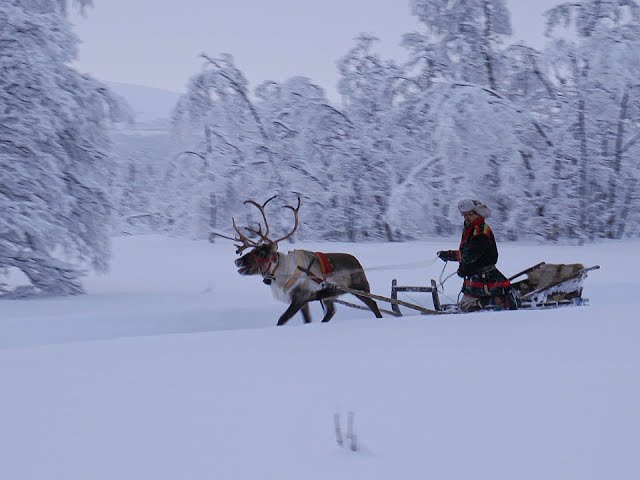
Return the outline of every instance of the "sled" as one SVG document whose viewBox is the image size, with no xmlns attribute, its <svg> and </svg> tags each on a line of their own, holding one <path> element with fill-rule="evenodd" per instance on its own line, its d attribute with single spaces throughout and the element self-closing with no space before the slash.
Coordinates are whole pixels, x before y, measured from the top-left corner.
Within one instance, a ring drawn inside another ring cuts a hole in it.
<svg viewBox="0 0 640 480">
<path fill-rule="evenodd" d="M 589 272 L 599 269 L 598 265 L 585 267 L 581 264 L 549 264 L 545 262 L 541 262 L 510 277 L 515 298 L 520 308 L 535 309 L 588 305 L 589 300 L 582 297 L 583 283 Z M 390 298 L 386 299 L 391 305 L 394 316 L 403 316 L 400 306 L 408 306 L 417 311 L 416 305 L 398 300 L 398 293 L 427 293 L 434 308 L 429 313 L 451 314 L 460 313 L 457 304 L 441 303 L 437 283 L 432 278 L 430 286 L 399 286 L 397 280 L 393 278 Z M 482 310 L 497 310 L 494 306 Z"/>
<path fill-rule="evenodd" d="M 575 306 L 588 305 L 589 300 L 582 297 L 583 283 L 589 272 L 599 269 L 599 265 L 585 267 L 581 264 L 549 264 L 542 262 L 537 265 L 517 274 L 510 278 L 514 292 L 520 308 L 539 308 L 571 305 Z M 523 276 L 527 277 L 514 282 L 518 278 Z"/>
</svg>

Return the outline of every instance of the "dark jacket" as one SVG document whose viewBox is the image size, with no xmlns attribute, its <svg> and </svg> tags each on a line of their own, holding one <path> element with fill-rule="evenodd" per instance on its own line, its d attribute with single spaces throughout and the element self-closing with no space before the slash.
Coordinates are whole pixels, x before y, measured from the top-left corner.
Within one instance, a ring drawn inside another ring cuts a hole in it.
<svg viewBox="0 0 640 480">
<path fill-rule="evenodd" d="M 450 259 L 460 261 L 458 275 L 464 278 L 462 292 L 477 297 L 489 297 L 507 295 L 511 289 L 510 282 L 495 266 L 498 259 L 498 251 L 494 235 L 491 229 L 485 222 L 484 218 L 480 217 L 464 229 L 459 250 L 450 251 Z"/>
</svg>

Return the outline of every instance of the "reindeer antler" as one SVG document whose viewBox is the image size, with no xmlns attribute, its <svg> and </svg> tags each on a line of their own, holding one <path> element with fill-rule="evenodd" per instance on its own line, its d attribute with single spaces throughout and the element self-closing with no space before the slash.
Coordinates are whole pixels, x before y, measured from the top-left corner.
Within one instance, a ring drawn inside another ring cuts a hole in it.
<svg viewBox="0 0 640 480">
<path fill-rule="evenodd" d="M 300 198 L 298 195 L 297 200 L 297 208 L 290 205 L 286 205 L 285 207 L 293 211 L 294 215 L 294 226 L 292 230 L 286 235 L 278 239 L 272 242 L 277 244 L 277 243 L 281 241 L 289 238 L 293 236 L 293 235 L 297 229 L 299 222 L 298 212 L 301 204 Z"/>
<path fill-rule="evenodd" d="M 236 249 L 236 254 L 239 254 L 247 248 L 257 246 L 259 243 L 255 242 L 242 233 L 240 229 L 236 224 L 234 219 L 232 216 L 232 222 L 234 230 L 238 233 L 238 238 L 232 239 L 237 242 L 242 242 L 242 245 L 235 245 Z"/>
<path fill-rule="evenodd" d="M 261 241 L 272 242 L 268 237 L 269 227 L 264 208 L 273 199 L 278 195 L 274 195 L 262 204 L 260 204 L 251 198 L 243 202 L 243 204 L 251 204 L 257 207 L 261 214 L 265 224 L 266 233 L 262 233 L 262 227 L 260 224 L 257 230 L 250 227 L 243 227 L 248 231 L 260 237 Z M 239 254 L 247 248 L 258 246 L 259 242 L 253 241 L 241 232 L 240 228 L 236 225 L 234 217 L 232 218 L 233 227 L 239 237 L 232 239 L 238 242 L 242 242 L 240 246 L 236 244 L 236 253 Z"/>
<path fill-rule="evenodd" d="M 246 200 L 242 203 L 254 205 L 260 211 L 265 225 L 265 233 L 262 232 L 262 226 L 259 222 L 257 229 L 250 227 L 244 227 L 245 230 L 260 237 L 259 241 L 252 240 L 242 233 L 240 229 L 236 224 L 234 218 L 232 218 L 233 227 L 239 237 L 232 239 L 238 242 L 242 242 L 241 245 L 236 244 L 236 253 L 239 254 L 248 247 L 255 247 L 259 245 L 261 241 L 272 244 L 276 244 L 281 241 L 290 238 L 294 234 L 298 227 L 299 223 L 298 213 L 301 203 L 299 195 L 297 198 L 298 202 L 296 207 L 289 205 L 284 206 L 294 212 L 294 225 L 292 230 L 286 235 L 276 240 L 272 240 L 268 238 L 270 229 L 265 211 L 266 205 L 278 195 L 274 195 L 261 204 L 252 199 Z"/>
<path fill-rule="evenodd" d="M 275 195 L 268 199 L 261 205 L 254 200 L 249 199 L 243 202 L 243 204 L 251 204 L 257 207 L 262 215 L 265 225 L 266 230 L 264 234 L 261 233 L 261 226 L 258 232 L 254 229 L 250 229 L 253 233 L 257 234 L 263 238 L 264 240 L 268 240 L 269 228 L 265 212 L 265 208 L 268 203 L 272 200 L 278 196 Z"/>
</svg>

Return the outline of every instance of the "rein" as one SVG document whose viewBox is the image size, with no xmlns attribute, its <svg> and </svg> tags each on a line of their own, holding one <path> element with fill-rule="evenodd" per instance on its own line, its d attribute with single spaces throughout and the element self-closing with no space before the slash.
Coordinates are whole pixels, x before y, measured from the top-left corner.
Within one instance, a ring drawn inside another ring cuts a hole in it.
<svg viewBox="0 0 640 480">
<path fill-rule="evenodd" d="M 365 272 L 372 271 L 396 270 L 399 269 L 414 269 L 431 266 L 437 262 L 438 258 L 431 261 L 416 262 L 400 264 L 391 264 L 383 265 L 372 267 L 364 268 Z"/>
<path fill-rule="evenodd" d="M 437 256 L 435 259 L 419 262 L 380 265 L 372 267 L 363 267 L 364 272 L 375 271 L 379 271 L 405 269 L 415 269 L 427 267 L 434 265 L 438 260 Z M 261 275 L 265 278 L 272 279 L 279 266 L 279 258 L 277 254 L 274 256 L 267 258 L 261 258 L 254 254 L 252 254 L 257 264 Z M 442 276 L 446 267 L 447 263 L 445 263 L 445 267 L 441 273 L 439 285 L 442 287 L 449 278 L 455 274 L 454 272 L 442 280 Z M 300 271 L 307 273 L 311 266 L 310 264 L 307 269 L 303 268 L 299 268 Z M 271 267 L 275 262 L 275 267 L 270 273 L 269 271 Z M 316 259 L 312 260 L 312 265 Z"/>
<path fill-rule="evenodd" d="M 442 277 L 444 273 L 448 262 L 445 262 L 445 263 L 439 277 L 439 287 L 443 289 L 444 291 L 444 283 L 455 274 L 458 272 L 453 272 L 443 279 L 442 278 Z"/>
<path fill-rule="evenodd" d="M 449 300 L 456 303 L 456 306 L 459 302 L 459 300 L 455 300 L 455 301 L 449 297 L 444 293 L 444 283 L 455 274 L 458 272 L 456 271 L 455 271 L 450 274 L 446 277 L 444 279 L 442 278 L 446 269 L 448 262 L 449 261 L 445 261 L 445 263 L 439 277 L 438 282 L 438 286 L 437 286 L 439 293 Z"/>
<path fill-rule="evenodd" d="M 267 258 L 262 258 L 254 253 L 251 253 L 258 266 L 259 271 L 265 284 L 270 285 L 275 278 L 275 274 L 279 267 L 279 256 L 277 253 Z M 419 262 L 381 265 L 367 268 L 363 267 L 364 272 L 405 269 L 417 269 L 432 266 L 438 261 L 438 257 L 434 258 L 436 259 Z M 306 269 L 302 266 L 297 266 L 296 272 L 288 277 L 285 288 L 290 287 L 293 282 L 299 277 L 300 273 L 303 273 L 317 283 L 321 283 L 325 280 L 315 276 L 309 269 L 317 259 L 314 255 L 314 258 Z M 455 271 L 443 278 L 448 262 L 445 263 L 438 279 L 438 289 L 444 296 L 444 284 L 456 273 Z"/>
</svg>

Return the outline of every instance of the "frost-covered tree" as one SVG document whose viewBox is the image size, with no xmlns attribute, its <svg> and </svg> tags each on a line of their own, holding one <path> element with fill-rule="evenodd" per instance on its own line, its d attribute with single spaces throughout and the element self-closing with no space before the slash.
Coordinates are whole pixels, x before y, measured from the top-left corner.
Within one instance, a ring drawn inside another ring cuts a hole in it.
<svg viewBox="0 0 640 480">
<path fill-rule="evenodd" d="M 88 77 L 79 74 L 68 65 L 75 58 L 77 41 L 64 14 L 67 6 L 65 1 L 29 0 L 0 0 L 0 149 L 0 276 L 16 268 L 24 274 L 32 284 L 21 289 L 21 293 L 69 294 L 83 292 L 79 280 L 87 266 L 103 271 L 108 266 L 109 252 L 108 234 L 110 206 L 104 187 L 111 168 L 105 125 L 112 115 L 120 114 L 119 106 L 103 85 Z M 91 1 L 79 0 L 74 3 L 81 8 L 90 5 Z"/>
<path fill-rule="evenodd" d="M 211 218 L 211 206 L 209 202 L 212 198 L 215 203 L 213 175 L 210 171 L 209 159 L 203 154 L 193 151 L 184 151 L 175 155 L 169 163 L 161 189 L 163 195 L 159 202 L 163 211 L 166 227 L 171 234 L 196 239 L 205 239 L 210 236 L 215 225 L 215 217 Z"/>
<path fill-rule="evenodd" d="M 205 68 L 191 80 L 187 94 L 179 101 L 174 124 L 185 140 L 183 152 L 175 156 L 167 173 L 165 211 L 175 231 L 204 239 L 212 230 L 228 230 L 230 216 L 245 226 L 257 220 L 256 211 L 241 204 L 247 197 L 262 201 L 276 193 L 287 202 L 299 194 L 303 197 L 299 235 L 306 238 L 340 240 L 423 238 L 427 235 L 448 235 L 460 230 L 460 218 L 454 207 L 460 197 L 480 197 L 493 208 L 492 224 L 503 238 L 540 237 L 553 241 L 638 235 L 630 225 L 640 223 L 638 203 L 640 140 L 640 48 L 637 6 L 633 0 L 581 0 L 552 9 L 548 16 L 549 29 L 573 28 L 573 37 L 555 39 L 543 53 L 522 44 L 506 45 L 511 29 L 505 0 L 411 0 L 411 9 L 425 29 L 403 37 L 409 60 L 402 66 L 382 59 L 374 50 L 375 37 L 362 34 L 338 64 L 343 105 L 335 109 L 311 80 L 297 76 L 281 83 L 264 82 L 251 93 L 248 82 L 229 55 L 205 59 Z M 274 215 L 271 230 L 286 229 L 291 218 Z"/>
<path fill-rule="evenodd" d="M 418 64 L 430 71 L 426 75 L 442 75 L 448 78 L 470 83 L 479 83 L 496 91 L 499 83 L 497 68 L 500 46 L 511 33 L 510 16 L 504 0 L 410 0 L 411 11 L 426 29 L 424 34 L 414 33 L 405 36 L 404 44 L 412 51 L 412 63 Z"/>
<path fill-rule="evenodd" d="M 173 141 L 166 131 L 140 131 L 121 128 L 111 134 L 113 145 L 112 154 L 117 165 L 116 170 L 109 181 L 109 194 L 113 207 L 112 232 L 132 234 L 159 232 L 165 229 L 165 217 L 159 207 L 164 202 L 167 193 L 161 188 L 167 165 L 172 157 Z"/>
<path fill-rule="evenodd" d="M 142 157 L 129 157 L 124 159 L 118 158 L 119 167 L 117 180 L 118 184 L 117 195 L 113 198 L 114 204 L 114 231 L 118 233 L 123 232 L 128 234 L 139 233 L 147 233 L 161 230 L 162 218 L 157 209 L 157 203 L 159 179 L 158 167 L 154 165 L 153 160 Z"/>
<path fill-rule="evenodd" d="M 429 0 L 412 0 L 411 5 L 412 12 L 426 28 L 425 32 L 405 35 L 403 45 L 409 49 L 409 58 L 403 73 L 406 88 L 399 106 L 400 137 L 411 160 L 404 176 L 392 191 L 391 206 L 388 219 L 396 229 L 404 229 L 421 236 L 428 234 L 449 234 L 459 228 L 459 217 L 452 207 L 460 197 L 476 196 L 493 204 L 496 223 L 506 237 L 515 238 L 525 230 L 523 218 L 539 216 L 539 202 L 531 202 L 532 197 L 538 199 L 542 193 L 536 189 L 536 169 L 541 166 L 529 137 L 538 139 L 535 125 L 539 125 L 533 113 L 519 104 L 525 97 L 518 98 L 507 91 L 516 82 L 514 61 L 506 56 L 503 44 L 511 32 L 509 14 L 504 1 L 482 0 L 461 1 Z M 518 87 L 525 88 L 521 80 Z"/>
<path fill-rule="evenodd" d="M 499 69 L 502 73 L 501 84 L 501 91 L 519 113 L 519 125 L 515 126 L 520 144 L 521 166 L 527 180 L 520 193 L 527 208 L 525 214 L 527 218 L 526 230 L 548 240 L 557 241 L 562 232 L 558 225 L 565 214 L 564 206 L 557 202 L 550 202 L 549 198 L 558 198 L 563 176 L 563 154 L 561 146 L 555 137 L 554 112 L 561 108 L 562 100 L 557 87 L 550 78 L 548 66 L 542 53 L 523 44 L 508 46 L 502 53 Z"/>
<path fill-rule="evenodd" d="M 356 40 L 356 44 L 338 63 L 340 75 L 338 89 L 342 96 L 345 112 L 353 125 L 353 154 L 355 158 L 355 171 L 353 177 L 353 191 L 350 208 L 356 208 L 358 212 L 352 223 L 354 232 L 372 239 L 394 240 L 390 226 L 386 220 L 389 198 L 394 185 L 398 183 L 408 165 L 408 158 L 399 139 L 398 131 L 401 127 L 398 123 L 397 104 L 402 97 L 402 84 L 406 81 L 402 76 L 400 68 L 392 62 L 382 60 L 373 47 L 378 38 L 362 34 Z"/>
<path fill-rule="evenodd" d="M 303 205 L 300 211 L 301 226 L 297 235 L 315 238 L 334 239 L 344 239 L 352 227 L 352 219 L 348 217 L 345 203 L 350 191 L 350 180 L 354 175 L 351 137 L 353 129 L 351 122 L 343 113 L 331 106 L 322 89 L 305 77 L 293 77 L 280 84 L 273 82 L 265 82 L 256 88 L 257 106 L 271 142 L 273 154 L 277 162 L 281 178 L 274 192 L 285 198 L 291 197 L 293 192 L 301 194 Z M 290 215 L 284 218 L 283 230 L 290 227 Z"/>
<path fill-rule="evenodd" d="M 569 229 L 568 235 L 589 239 L 600 237 L 618 238 L 624 235 L 628 218 L 633 212 L 633 199 L 639 176 L 637 158 L 640 153 L 638 120 L 640 116 L 640 10 L 634 0 L 585 0 L 560 5 L 547 12 L 547 34 L 552 38 L 547 57 L 563 100 L 560 108 L 555 112 L 556 142 L 562 145 L 565 161 L 563 165 L 565 178 L 562 203 L 569 213 L 566 217 Z M 576 38 L 562 38 L 563 29 L 573 32 Z"/>
<path fill-rule="evenodd" d="M 176 191 L 176 184 L 171 184 L 174 178 L 179 178 L 183 198 L 191 192 L 204 198 L 192 198 L 187 202 L 170 197 L 167 208 L 173 213 L 169 221 L 178 227 L 177 219 L 184 216 L 193 218 L 189 235 L 196 238 L 206 238 L 210 232 L 202 231 L 203 217 L 210 218 L 212 209 L 216 209 L 216 217 L 243 210 L 242 200 L 264 195 L 265 191 L 270 193 L 280 181 L 280 173 L 264 123 L 250 95 L 247 79 L 235 65 L 231 56 L 225 54 L 217 58 L 203 56 L 205 63 L 201 71 L 190 79 L 186 93 L 179 101 L 174 113 L 173 127 L 185 146 L 185 150 L 195 154 L 178 156 L 180 162 L 174 163 L 167 178 L 166 189 Z M 205 168 L 190 163 L 203 163 Z M 205 173 L 196 174 L 197 170 Z M 223 220 L 228 221 L 228 215 Z"/>
<path fill-rule="evenodd" d="M 474 85 L 458 83 L 431 89 L 431 107 L 429 124 L 433 126 L 431 136 L 433 144 L 422 162 L 416 162 L 403 181 L 393 192 L 395 228 L 405 228 L 420 235 L 450 233 L 459 229 L 459 215 L 455 208 L 456 201 L 463 197 L 481 198 L 493 207 L 493 220 L 504 238 L 518 239 L 533 214 L 533 206 L 526 193 L 534 179 L 531 152 L 522 141 L 521 132 L 528 128 L 529 119 L 510 102 L 493 91 Z M 438 209 L 425 204 L 416 212 L 416 201 L 424 190 L 430 191 L 433 198 L 439 197 L 442 202 Z M 440 225 L 441 231 L 437 232 L 434 225 Z"/>
<path fill-rule="evenodd" d="M 229 230 L 232 215 L 240 224 L 251 225 L 258 220 L 257 211 L 242 204 L 247 198 L 262 201 L 276 193 L 282 201 L 293 201 L 297 195 L 301 195 L 303 206 L 300 212 L 301 226 L 296 235 L 316 238 L 343 239 L 345 230 L 353 224 L 346 216 L 345 207 L 350 187 L 349 178 L 354 177 L 351 135 L 352 126 L 348 118 L 329 103 L 320 87 L 303 77 L 294 77 L 282 83 L 264 82 L 250 93 L 247 80 L 228 54 L 217 59 L 206 57 L 205 69 L 191 79 L 186 95 L 180 101 L 174 114 L 174 127 L 185 143 L 185 151 L 175 157 L 167 174 L 166 191 L 171 193 L 166 209 L 176 232 L 188 232 L 197 238 L 205 238 L 213 230 Z M 270 224 L 272 231 L 290 228 L 290 216 L 275 214 Z M 216 220 L 208 223 L 205 218 L 210 219 L 213 211 Z"/>
</svg>

